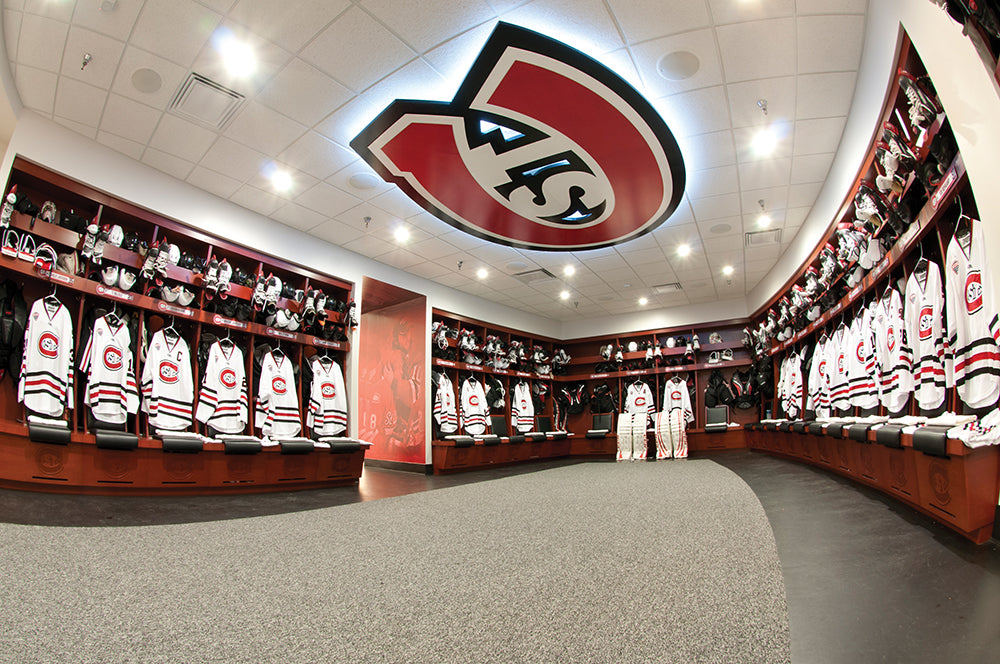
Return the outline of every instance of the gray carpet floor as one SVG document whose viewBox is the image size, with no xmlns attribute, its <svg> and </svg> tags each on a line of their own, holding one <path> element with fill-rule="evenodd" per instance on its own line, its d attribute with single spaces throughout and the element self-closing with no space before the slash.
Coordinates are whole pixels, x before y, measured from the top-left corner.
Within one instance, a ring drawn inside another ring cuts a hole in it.
<svg viewBox="0 0 1000 664">
<path fill-rule="evenodd" d="M 665 463 L 585 464 L 376 501 L 287 514 L 160 526 L 84 528 L 0 524 L 0 662 L 472 662 L 790 662 L 789 628 L 782 574 L 771 529 L 756 495 L 734 473 L 707 459 Z"/>
</svg>

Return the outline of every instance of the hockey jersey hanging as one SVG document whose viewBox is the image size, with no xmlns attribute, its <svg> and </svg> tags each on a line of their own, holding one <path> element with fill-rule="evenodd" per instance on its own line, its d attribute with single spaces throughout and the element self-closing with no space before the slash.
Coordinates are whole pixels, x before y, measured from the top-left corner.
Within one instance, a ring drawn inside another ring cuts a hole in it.
<svg viewBox="0 0 1000 664">
<path fill-rule="evenodd" d="M 242 434 L 249 419 L 249 408 L 245 372 L 244 356 L 241 349 L 229 340 L 214 341 L 210 348 L 196 413 L 196 419 L 219 432 L 227 434 Z"/>
<path fill-rule="evenodd" d="M 461 406 L 460 423 L 464 432 L 469 435 L 476 436 L 484 434 L 487 430 L 487 408 L 485 394 L 482 384 L 471 375 L 462 385 L 461 394 Z"/>
<path fill-rule="evenodd" d="M 20 377 L 18 383 L 18 399 L 29 411 L 51 417 L 60 417 L 67 405 L 74 403 L 73 390 L 73 331 L 71 317 L 67 309 L 53 295 L 34 301 L 30 310 L 25 331 Z"/>
<path fill-rule="evenodd" d="M 166 430 L 184 430 L 192 423 L 194 388 L 190 352 L 187 342 L 172 328 L 158 330 L 152 337 L 146 356 L 141 380 L 142 410 L 147 413 L 150 426 Z"/>
<path fill-rule="evenodd" d="M 279 350 L 267 352 L 262 361 L 255 419 L 256 427 L 260 428 L 263 435 L 270 437 L 290 437 L 297 436 L 301 430 L 301 422 L 299 414 L 295 379 L 290 360 Z"/>
<path fill-rule="evenodd" d="M 433 406 L 433 415 L 441 434 L 446 435 L 455 433 L 458 428 L 458 418 L 456 406 L 455 393 L 453 384 L 444 372 L 436 374 L 436 388 Z"/>
<path fill-rule="evenodd" d="M 90 408 L 95 420 L 110 424 L 123 424 L 128 414 L 134 414 L 138 411 L 139 401 L 138 391 L 134 373 L 131 337 L 126 321 L 112 312 L 96 320 L 80 362 L 80 369 L 87 377 L 87 397 L 85 402 Z"/>
<path fill-rule="evenodd" d="M 346 390 L 341 366 L 330 358 L 315 358 L 312 363 L 313 376 L 310 391 L 310 397 L 306 424 L 316 436 L 338 436 L 347 429 L 347 409 Z"/>
<path fill-rule="evenodd" d="M 515 385 L 511 399 L 511 422 L 513 429 L 520 433 L 530 432 L 534 426 L 534 414 L 535 412 L 530 387 L 527 382 L 522 382 Z"/>
<path fill-rule="evenodd" d="M 824 334 L 817 343 L 814 351 L 808 375 L 806 409 L 814 412 L 817 418 L 826 418 L 830 416 L 830 401 L 828 369 L 830 365 L 828 361 L 828 355 L 831 342 Z"/>
<path fill-rule="evenodd" d="M 640 413 L 645 414 L 644 427 L 655 414 L 655 403 L 652 392 L 648 384 L 639 380 L 628 385 L 626 396 L 623 406 L 624 412 L 635 414 Z"/>
<path fill-rule="evenodd" d="M 968 233 L 958 232 L 948 245 L 946 263 L 946 303 L 949 347 L 951 360 L 948 384 L 957 386 L 959 396 L 965 404 L 974 409 L 992 405 L 1000 394 L 1000 353 L 996 344 L 1000 336 L 1000 328 L 980 223 L 972 223 Z"/>
<path fill-rule="evenodd" d="M 686 458 L 688 450 L 687 446 L 686 427 L 694 421 L 693 413 L 687 384 L 685 380 L 675 377 L 665 383 L 662 409 L 656 416 L 655 425 L 656 451 L 657 459 L 678 458 Z"/>
<path fill-rule="evenodd" d="M 940 268 L 936 263 L 924 260 L 910 276 L 905 289 L 904 319 L 907 336 L 912 351 L 914 392 L 919 407 L 923 410 L 935 410 L 943 404 L 946 392 L 946 382 L 944 366 L 945 348 L 943 327 L 944 305 Z"/>
<path fill-rule="evenodd" d="M 890 288 L 876 305 L 874 327 L 874 345 L 877 371 L 880 377 L 880 403 L 891 413 L 899 413 L 905 407 L 913 387 L 912 362 L 903 317 L 902 299 L 896 288 Z"/>
</svg>

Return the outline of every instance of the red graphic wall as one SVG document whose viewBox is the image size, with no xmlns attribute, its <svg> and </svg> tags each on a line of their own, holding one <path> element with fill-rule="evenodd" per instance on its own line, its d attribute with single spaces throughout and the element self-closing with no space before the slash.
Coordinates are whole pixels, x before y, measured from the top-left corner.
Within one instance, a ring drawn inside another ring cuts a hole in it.
<svg viewBox="0 0 1000 664">
<path fill-rule="evenodd" d="M 420 297 L 365 313 L 362 306 L 359 366 L 359 438 L 374 443 L 365 456 L 372 459 L 425 464 L 424 376 L 426 299 Z"/>
</svg>

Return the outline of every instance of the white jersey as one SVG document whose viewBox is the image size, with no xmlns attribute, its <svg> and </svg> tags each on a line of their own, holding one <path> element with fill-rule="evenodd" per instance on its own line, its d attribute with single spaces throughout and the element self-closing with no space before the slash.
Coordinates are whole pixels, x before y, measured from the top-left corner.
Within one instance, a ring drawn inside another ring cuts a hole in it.
<svg viewBox="0 0 1000 664">
<path fill-rule="evenodd" d="M 848 354 L 851 343 L 851 336 L 847 328 L 842 325 L 833 334 L 828 342 L 826 357 L 828 373 L 830 401 L 831 408 L 841 411 L 846 411 L 851 407 L 850 399 L 848 365 Z"/>
<path fill-rule="evenodd" d="M 803 393 L 803 380 L 801 368 L 801 355 L 797 352 L 793 352 L 782 364 L 780 380 L 781 384 L 781 404 L 785 414 L 792 418 L 797 417 L 800 411 Z"/>
<path fill-rule="evenodd" d="M 530 387 L 526 382 L 516 384 L 512 392 L 511 403 L 511 424 L 513 429 L 522 433 L 531 431 L 534 425 L 534 405 L 532 399 Z"/>
<path fill-rule="evenodd" d="M 194 387 L 189 346 L 181 336 L 165 335 L 162 329 L 153 335 L 147 352 L 141 380 L 141 388 L 143 397 L 142 410 L 148 414 L 149 425 L 158 429 L 173 430 L 185 430 L 192 422 Z"/>
<path fill-rule="evenodd" d="M 442 434 L 454 434 L 458 428 L 458 419 L 455 395 L 453 384 L 446 374 L 442 372 L 438 376 L 437 389 L 433 406 L 433 416 Z"/>
<path fill-rule="evenodd" d="M 665 382 L 664 392 L 661 411 L 664 413 L 669 413 L 676 409 L 680 409 L 682 416 L 682 421 L 689 423 L 694 421 L 693 409 L 691 403 L 687 384 L 686 380 L 675 378 Z"/>
<path fill-rule="evenodd" d="M 106 315 L 95 321 L 92 333 L 80 361 L 80 371 L 87 375 L 87 392 L 86 403 L 90 408 L 94 419 L 101 422 L 116 424 L 124 423 L 128 414 L 136 414 L 139 406 L 139 396 L 134 372 L 130 333 L 126 322 L 121 319 L 114 320 L 118 326 L 113 326 Z"/>
<path fill-rule="evenodd" d="M 1000 332 L 990 273 L 986 258 L 980 222 L 972 224 L 967 247 L 956 238 L 949 243 L 946 262 L 946 302 L 951 375 L 948 385 L 957 385 L 959 397 L 971 408 L 979 408 L 993 404 L 1000 395 L 1000 352 L 997 345 Z"/>
<path fill-rule="evenodd" d="M 830 403 L 829 386 L 827 372 L 827 355 L 829 341 L 824 335 L 816 346 L 814 351 L 807 382 L 808 389 L 805 409 L 814 411 L 817 418 L 830 417 Z"/>
<path fill-rule="evenodd" d="M 463 431 L 468 435 L 477 436 L 485 434 L 488 427 L 488 410 L 483 384 L 471 376 L 463 382 L 461 390 L 461 400 L 460 423 Z"/>
<path fill-rule="evenodd" d="M 892 413 L 898 413 L 905 407 L 913 387 L 911 354 L 907 342 L 903 315 L 902 300 L 898 291 L 894 288 L 890 288 L 877 305 L 875 324 L 875 347 L 880 384 L 880 403 Z"/>
<path fill-rule="evenodd" d="M 628 385 L 625 400 L 623 406 L 625 412 L 634 414 L 643 413 L 647 416 L 643 424 L 645 426 L 649 419 L 653 417 L 656 412 L 654 398 L 650 387 L 645 383 L 641 381 L 637 381 Z"/>
<path fill-rule="evenodd" d="M 313 376 L 310 391 L 310 397 L 306 423 L 314 434 L 321 436 L 338 436 L 347 429 L 347 404 L 345 383 L 340 365 L 331 359 L 315 358 L 312 363 Z"/>
<path fill-rule="evenodd" d="M 944 299 L 939 265 L 928 260 L 926 275 L 923 279 L 917 278 L 916 273 L 911 274 L 905 288 L 904 318 L 908 341 L 912 349 L 913 365 L 912 369 L 915 395 L 919 407 L 924 410 L 933 410 L 942 406 L 946 393 L 946 380 L 944 366 L 945 353 L 944 326 Z"/>
<path fill-rule="evenodd" d="M 234 344 L 227 342 L 228 352 L 220 341 L 216 341 L 210 347 L 196 412 L 196 419 L 219 432 L 227 434 L 242 434 L 249 419 L 249 408 L 245 372 L 244 356 L 240 348 Z"/>
<path fill-rule="evenodd" d="M 849 393 L 851 404 L 856 407 L 867 409 L 878 407 L 878 394 L 873 376 L 870 372 L 874 365 L 874 359 L 871 329 L 871 317 L 868 308 L 866 308 L 861 310 L 853 320 L 849 330 L 850 336 L 849 354 L 847 356 Z"/>
<path fill-rule="evenodd" d="M 261 366 L 255 417 L 255 425 L 260 428 L 263 435 L 270 437 L 290 437 L 297 436 L 301 430 L 301 423 L 295 378 L 290 359 L 281 352 L 277 358 L 272 351 L 264 356 Z"/>
<path fill-rule="evenodd" d="M 20 376 L 18 384 L 18 399 L 29 411 L 51 417 L 58 417 L 62 415 L 66 406 L 74 403 L 73 388 L 73 330 L 71 317 L 66 307 L 52 300 L 48 305 L 43 297 L 33 303 L 28 316 L 25 332 Z"/>
</svg>

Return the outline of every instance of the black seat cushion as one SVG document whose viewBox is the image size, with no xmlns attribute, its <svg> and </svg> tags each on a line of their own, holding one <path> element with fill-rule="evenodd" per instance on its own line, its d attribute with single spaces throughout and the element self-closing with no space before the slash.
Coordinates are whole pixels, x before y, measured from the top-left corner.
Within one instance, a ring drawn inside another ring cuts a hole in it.
<svg viewBox="0 0 1000 664">
<path fill-rule="evenodd" d="M 281 453 L 284 454 L 306 454 L 312 452 L 314 448 L 312 441 L 303 441 L 289 440 L 287 441 L 280 441 Z"/>
<path fill-rule="evenodd" d="M 531 442 L 543 442 L 547 439 L 545 433 L 541 432 L 530 432 L 526 434 L 527 439 Z"/>
<path fill-rule="evenodd" d="M 866 443 L 868 442 L 868 432 L 870 428 L 871 424 L 855 424 L 848 427 L 848 437 L 853 440 Z"/>
<path fill-rule="evenodd" d="M 778 430 L 777 423 L 771 422 L 764 424 L 764 430 L 769 431 L 776 431 Z"/>
<path fill-rule="evenodd" d="M 489 446 L 500 445 L 501 441 L 500 437 L 495 435 L 486 435 L 482 437 L 482 441 L 484 446 Z"/>
<path fill-rule="evenodd" d="M 524 443 L 526 440 L 526 436 L 522 434 L 513 434 L 509 436 L 509 443 L 515 444 Z"/>
<path fill-rule="evenodd" d="M 901 448 L 901 435 L 904 427 L 901 425 L 886 424 L 876 430 L 876 442 L 884 446 L 894 448 Z"/>
<path fill-rule="evenodd" d="M 129 450 L 138 448 L 138 436 L 128 432 L 97 429 L 95 432 L 97 448 L 109 449 Z"/>
<path fill-rule="evenodd" d="M 550 439 L 557 440 L 562 440 L 568 438 L 568 433 L 561 431 L 559 432 L 551 432 Z"/>
<path fill-rule="evenodd" d="M 201 440 L 186 438 L 176 438 L 168 436 L 162 437 L 162 447 L 163 451 L 174 452 L 197 452 L 203 450 L 203 444 Z"/>
<path fill-rule="evenodd" d="M 930 426 L 925 426 L 917 429 L 913 435 L 913 448 L 927 454 L 937 456 L 947 456 L 947 432 L 950 427 Z"/>
<path fill-rule="evenodd" d="M 253 454 L 261 452 L 262 446 L 261 441 L 229 440 L 224 440 L 225 454 Z"/>
<path fill-rule="evenodd" d="M 838 438 L 842 438 L 842 432 L 844 425 L 840 423 L 832 423 L 827 426 L 825 434 L 828 436 Z"/>
<path fill-rule="evenodd" d="M 341 440 L 337 441 L 330 441 L 331 449 L 331 453 L 352 452 L 358 451 L 362 449 L 362 445 L 360 441 L 354 440 Z"/>
<path fill-rule="evenodd" d="M 474 444 L 474 439 L 470 436 L 458 436 L 449 439 L 454 442 L 454 446 L 457 448 L 461 448 L 472 447 Z"/>
<path fill-rule="evenodd" d="M 55 444 L 68 444 L 70 441 L 70 431 L 68 427 L 54 426 L 32 423 L 29 422 L 29 439 L 35 442 Z"/>
<path fill-rule="evenodd" d="M 813 435 L 822 435 L 824 432 L 824 424 L 819 422 L 811 422 L 808 427 L 808 432 Z"/>
</svg>

